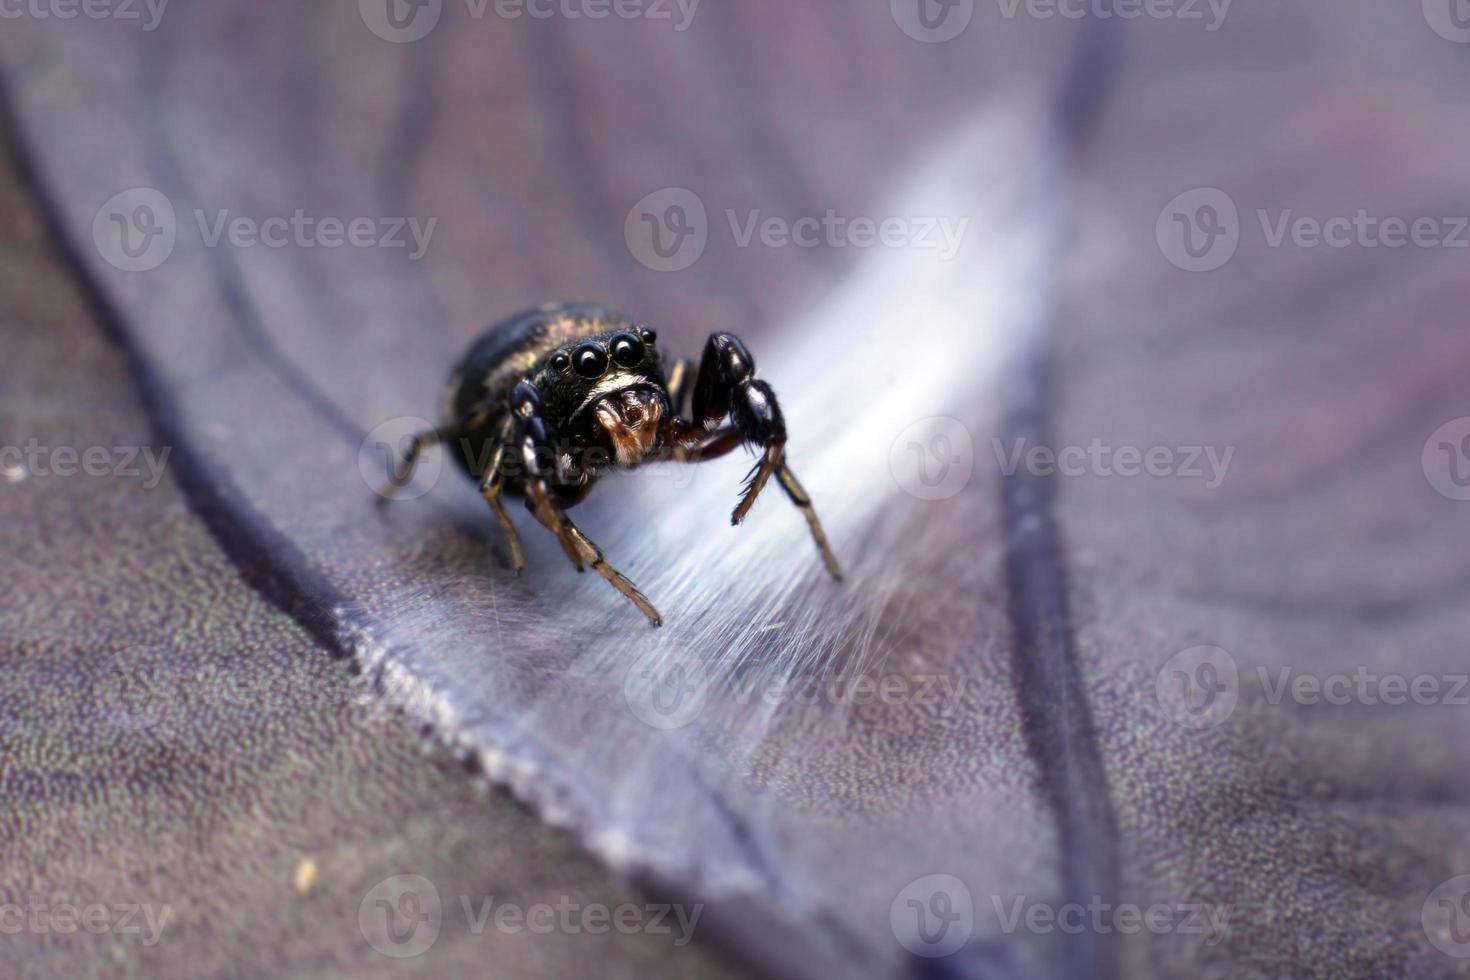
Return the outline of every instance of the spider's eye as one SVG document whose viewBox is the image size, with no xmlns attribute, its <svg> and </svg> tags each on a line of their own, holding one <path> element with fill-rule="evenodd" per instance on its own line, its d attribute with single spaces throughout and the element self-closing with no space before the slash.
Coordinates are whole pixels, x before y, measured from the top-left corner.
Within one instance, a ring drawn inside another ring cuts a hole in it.
<svg viewBox="0 0 1470 980">
<path fill-rule="evenodd" d="M 643 343 L 634 335 L 627 333 L 623 333 L 615 336 L 610 344 L 613 361 L 621 367 L 632 367 L 641 362 L 644 354 Z"/>
<path fill-rule="evenodd" d="M 656 331 L 650 328 L 642 328 L 640 332 L 642 340 L 646 344 L 652 345 L 656 341 L 657 337 Z"/>
<path fill-rule="evenodd" d="M 566 370 L 570 363 L 570 357 L 565 353 L 558 353 L 551 358 L 550 365 L 553 370 L 560 372 Z"/>
<path fill-rule="evenodd" d="M 599 377 L 606 371 L 608 364 L 607 354 L 600 346 L 594 343 L 586 343 L 576 348 L 572 355 L 572 363 L 577 374 L 582 377 L 590 379 Z"/>
</svg>

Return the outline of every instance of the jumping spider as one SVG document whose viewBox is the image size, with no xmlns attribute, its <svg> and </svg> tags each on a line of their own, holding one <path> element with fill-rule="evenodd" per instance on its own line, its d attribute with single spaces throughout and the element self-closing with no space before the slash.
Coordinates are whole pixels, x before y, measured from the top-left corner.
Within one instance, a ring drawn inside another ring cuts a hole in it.
<svg viewBox="0 0 1470 980">
<path fill-rule="evenodd" d="M 596 481 L 614 467 L 631 469 L 656 457 L 694 463 L 721 456 L 746 443 L 761 450 L 730 521 L 738 526 L 772 475 L 803 514 L 829 572 L 840 580 L 841 573 L 810 500 L 783 458 L 787 432 L 775 394 L 767 383 L 754 377 L 755 363 L 742 341 L 730 333 L 711 335 L 693 381 L 691 418 L 680 417 L 691 374 L 691 362 L 679 360 L 666 372 L 653 330 L 621 314 L 591 304 L 553 304 L 504 320 L 477 339 L 452 373 L 445 394 L 441 426 L 413 437 L 391 481 L 394 488 L 407 484 L 421 450 L 438 442 L 453 442 L 460 465 L 475 480 L 508 539 L 511 563 L 518 573 L 525 565 L 518 535 L 502 504 L 502 496 L 523 496 L 528 510 L 553 534 L 579 573 L 589 564 L 636 605 L 656 627 L 662 617 L 630 581 L 607 563 L 601 551 L 564 512 L 582 500 Z"/>
</svg>

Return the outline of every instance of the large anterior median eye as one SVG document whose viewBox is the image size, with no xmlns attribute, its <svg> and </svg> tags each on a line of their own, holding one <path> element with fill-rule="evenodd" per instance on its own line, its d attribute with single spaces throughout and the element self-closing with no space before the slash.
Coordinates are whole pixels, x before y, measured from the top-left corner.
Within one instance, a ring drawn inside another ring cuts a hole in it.
<svg viewBox="0 0 1470 980">
<path fill-rule="evenodd" d="M 636 336 L 626 333 L 615 335 L 610 345 L 613 359 L 616 364 L 623 367 L 632 367 L 641 362 L 644 352 L 643 344 Z"/>
<path fill-rule="evenodd" d="M 608 364 L 607 355 L 601 347 L 594 343 L 586 343 L 578 347 L 573 351 L 572 360 L 575 371 L 580 376 L 590 379 L 599 377 L 606 371 Z"/>
</svg>

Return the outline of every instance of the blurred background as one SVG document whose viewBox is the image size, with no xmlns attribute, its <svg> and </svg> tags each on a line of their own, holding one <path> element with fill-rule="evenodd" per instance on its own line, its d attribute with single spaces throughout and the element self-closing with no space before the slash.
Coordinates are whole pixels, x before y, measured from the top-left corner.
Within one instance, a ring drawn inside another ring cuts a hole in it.
<svg viewBox="0 0 1470 980">
<path fill-rule="evenodd" d="M 0 169 L 0 595 L 0 956 L 6 976 L 1162 976 L 1462 976 L 1470 969 L 1465 520 L 1470 511 L 1469 260 L 1469 4 L 1226 0 L 335 0 L 300 6 L 170 0 L 0 2 L 5 154 Z M 792 465 L 814 497 L 848 578 L 828 582 L 794 508 L 770 492 L 740 529 L 728 526 L 746 459 L 610 479 L 573 516 L 665 614 L 657 633 L 596 576 L 578 576 L 516 507 L 530 566 L 518 579 L 474 486 L 432 454 L 403 502 L 380 506 L 387 455 L 436 416 L 449 367 L 487 325 L 550 300 L 596 300 L 650 322 L 668 356 L 696 357 L 711 331 L 741 335 L 785 407 Z"/>
</svg>

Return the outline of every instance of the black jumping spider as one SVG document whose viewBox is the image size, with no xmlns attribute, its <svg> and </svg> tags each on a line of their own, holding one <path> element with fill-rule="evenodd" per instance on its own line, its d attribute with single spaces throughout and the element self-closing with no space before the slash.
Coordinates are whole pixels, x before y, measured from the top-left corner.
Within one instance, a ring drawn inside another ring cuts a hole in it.
<svg viewBox="0 0 1470 980">
<path fill-rule="evenodd" d="M 472 346 L 450 376 L 440 426 L 413 438 L 391 482 L 395 488 L 407 484 L 420 451 L 437 442 L 453 442 L 460 465 L 476 480 L 508 539 L 512 564 L 518 573 L 524 566 L 523 550 L 500 497 L 524 496 L 528 510 L 554 534 L 579 573 L 589 564 L 636 605 L 656 627 L 662 616 L 627 578 L 608 565 L 600 549 L 565 515 L 611 467 L 632 468 L 658 457 L 693 463 L 719 457 L 746 443 L 762 450 L 731 519 L 738 526 L 772 475 L 805 517 L 830 574 L 842 576 L 808 496 L 784 460 L 785 422 L 770 385 L 754 377 L 755 363 L 742 342 L 728 332 L 710 336 L 693 383 L 691 418 L 680 415 L 691 372 L 690 361 L 676 361 L 667 373 L 652 330 L 622 315 L 591 304 L 553 304 L 512 317 L 487 331 Z"/>
</svg>

